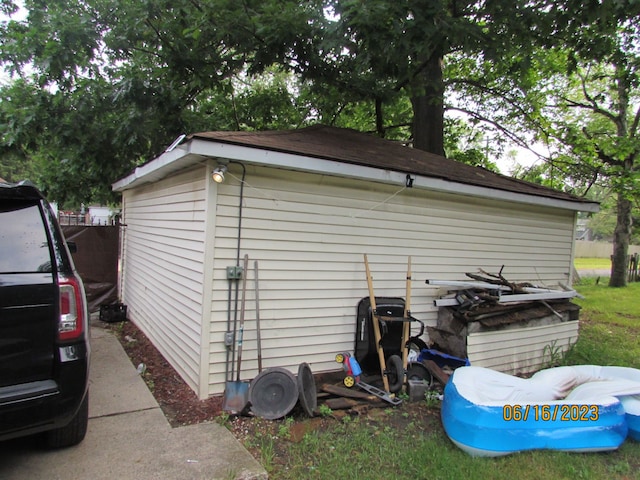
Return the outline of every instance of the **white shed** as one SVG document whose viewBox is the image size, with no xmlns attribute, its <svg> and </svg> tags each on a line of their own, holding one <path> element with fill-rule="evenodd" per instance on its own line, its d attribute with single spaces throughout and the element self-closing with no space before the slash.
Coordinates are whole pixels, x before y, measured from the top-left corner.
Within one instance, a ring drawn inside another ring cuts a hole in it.
<svg viewBox="0 0 640 480">
<path fill-rule="evenodd" d="M 113 184 L 113 189 L 122 193 L 122 269 L 119 292 L 131 318 L 201 398 L 224 392 L 228 351 L 224 341 L 230 320 L 236 319 L 235 280 L 228 280 L 227 268 L 241 264 L 245 253 L 250 257 L 241 379 L 252 379 L 257 373 L 253 261 L 259 261 L 259 299 L 264 367 L 284 367 L 295 373 L 300 362 L 307 362 L 315 373 L 336 369 L 335 353 L 353 350 L 356 325 L 356 304 L 368 294 L 363 257 L 367 253 L 377 296 L 404 297 L 407 256 L 413 257 L 412 315 L 433 326 L 438 313 L 432 302 L 442 291 L 425 284 L 427 278 L 458 280 L 480 268 L 495 273 L 504 265 L 504 274 L 512 281 L 530 281 L 549 286 L 571 282 L 577 211 L 597 211 L 597 203 L 466 165 L 351 130 L 317 126 L 299 130 L 272 132 L 211 132 L 189 135 L 185 140 Z M 516 342 L 499 340 L 510 351 L 488 355 L 502 358 L 495 367 L 507 371 L 521 347 L 534 342 L 526 331 Z M 553 338 L 576 340 L 577 320 L 557 331 L 551 327 L 538 335 L 539 348 Z M 223 184 L 212 181 L 212 173 L 219 165 L 227 168 Z"/>
</svg>

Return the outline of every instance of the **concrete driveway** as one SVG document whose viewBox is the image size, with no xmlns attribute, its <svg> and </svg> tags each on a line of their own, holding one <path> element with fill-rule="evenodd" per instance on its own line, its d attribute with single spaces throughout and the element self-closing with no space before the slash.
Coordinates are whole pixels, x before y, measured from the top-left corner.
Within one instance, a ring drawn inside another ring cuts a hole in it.
<svg viewBox="0 0 640 480">
<path fill-rule="evenodd" d="M 215 423 L 208 423 L 176 428 L 171 427 L 154 398 L 132 364 L 117 339 L 108 331 L 98 327 L 92 327 L 92 362 L 90 378 L 90 417 L 87 436 L 81 444 L 75 447 L 54 451 L 43 450 L 30 438 L 0 442 L 0 480 L 48 479 L 73 480 L 117 480 L 268 479 L 266 471 L 236 439 L 227 429 Z"/>
</svg>

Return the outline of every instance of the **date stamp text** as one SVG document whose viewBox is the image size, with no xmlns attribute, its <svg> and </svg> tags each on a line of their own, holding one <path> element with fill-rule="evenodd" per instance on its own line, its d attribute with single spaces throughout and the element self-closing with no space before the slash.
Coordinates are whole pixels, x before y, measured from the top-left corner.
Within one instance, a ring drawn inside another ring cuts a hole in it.
<svg viewBox="0 0 640 480">
<path fill-rule="evenodd" d="M 572 404 L 534 405 L 524 405 L 515 404 L 511 405 L 504 405 L 503 410 L 503 421 L 526 421 L 531 418 L 536 421 L 597 421 L 599 418 L 599 410 L 598 405 L 591 405 L 587 404 L 581 405 Z"/>
</svg>

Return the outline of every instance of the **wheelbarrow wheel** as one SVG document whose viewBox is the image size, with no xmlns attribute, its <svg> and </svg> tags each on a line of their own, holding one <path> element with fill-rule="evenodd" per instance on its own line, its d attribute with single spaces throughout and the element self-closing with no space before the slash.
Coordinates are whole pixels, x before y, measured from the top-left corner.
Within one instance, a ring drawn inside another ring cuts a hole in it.
<svg viewBox="0 0 640 480">
<path fill-rule="evenodd" d="M 400 391 L 402 387 L 404 379 L 404 371 L 402 359 L 397 355 L 391 355 L 387 360 L 387 378 L 389 383 L 389 387 L 390 393 L 396 393 Z"/>
</svg>

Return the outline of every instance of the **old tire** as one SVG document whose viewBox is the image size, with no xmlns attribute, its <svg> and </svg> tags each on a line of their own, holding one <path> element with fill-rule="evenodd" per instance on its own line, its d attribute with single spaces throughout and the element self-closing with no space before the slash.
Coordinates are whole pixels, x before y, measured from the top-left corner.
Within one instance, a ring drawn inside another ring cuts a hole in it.
<svg viewBox="0 0 640 480">
<path fill-rule="evenodd" d="M 84 438 L 86 434 L 88 423 L 88 393 L 87 393 L 77 412 L 69 423 L 65 426 L 46 432 L 45 437 L 46 447 L 54 449 L 67 447 L 75 445 L 81 442 Z"/>
<path fill-rule="evenodd" d="M 391 355 L 387 360 L 387 377 L 389 384 L 389 391 L 392 393 L 396 393 L 400 391 L 403 385 L 404 379 L 404 370 L 402 360 L 398 355 Z"/>
</svg>

